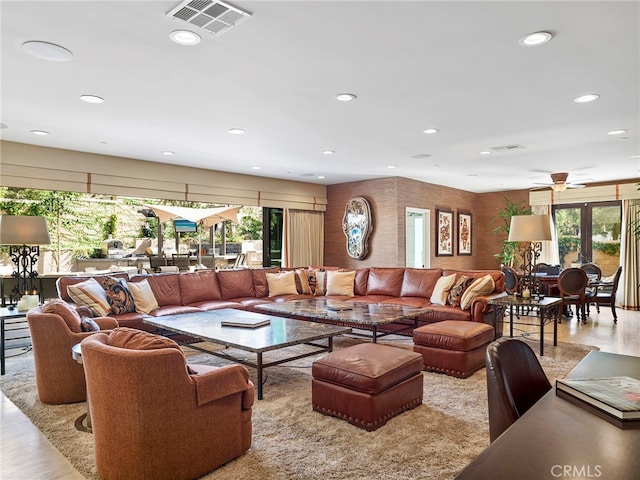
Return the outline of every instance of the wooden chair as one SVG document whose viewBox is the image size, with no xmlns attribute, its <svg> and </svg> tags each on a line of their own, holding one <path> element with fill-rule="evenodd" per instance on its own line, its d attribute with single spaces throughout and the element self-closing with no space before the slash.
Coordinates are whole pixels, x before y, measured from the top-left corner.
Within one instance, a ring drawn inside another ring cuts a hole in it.
<svg viewBox="0 0 640 480">
<path fill-rule="evenodd" d="M 586 273 L 579 268 L 569 268 L 562 271 L 558 278 L 558 285 L 563 308 L 574 304 L 576 307 L 576 317 L 579 321 L 582 314 L 582 322 L 586 323 L 585 305 L 593 296 L 592 292 L 587 296 L 588 277 Z M 557 316 L 560 318 L 560 314 Z"/>
<path fill-rule="evenodd" d="M 505 430 L 516 421 L 534 404 L 552 388 L 535 354 L 529 345 L 517 339 L 508 338 L 493 342 L 486 348 L 486 361 L 488 404 L 490 435 L 490 441 L 493 442 Z"/>
<path fill-rule="evenodd" d="M 519 280 L 517 272 L 513 268 L 506 266 L 502 268 L 505 278 L 505 291 L 508 293 L 517 293 L 519 286 Z"/>
<path fill-rule="evenodd" d="M 589 280 L 589 284 L 600 282 L 602 275 L 601 269 L 597 265 L 593 263 L 586 263 L 580 267 L 587 275 Z M 588 316 L 590 312 L 590 302 L 586 304 L 587 314 Z M 592 295 L 597 294 L 597 287 L 591 290 Z M 598 305 L 596 303 L 596 309 L 599 314 L 600 311 Z M 588 289 L 591 287 L 587 287 Z"/>
<path fill-rule="evenodd" d="M 172 257 L 173 266 L 178 268 L 181 271 L 185 271 L 189 269 L 190 263 L 190 258 L 188 254 L 173 254 Z"/>
<path fill-rule="evenodd" d="M 595 296 L 590 301 L 598 306 L 603 305 L 607 305 L 611 307 L 612 314 L 614 319 L 614 323 L 617 323 L 617 314 L 615 308 L 616 294 L 622 270 L 620 265 L 614 275 L 613 282 L 610 284 L 602 284 L 598 285 Z"/>
</svg>

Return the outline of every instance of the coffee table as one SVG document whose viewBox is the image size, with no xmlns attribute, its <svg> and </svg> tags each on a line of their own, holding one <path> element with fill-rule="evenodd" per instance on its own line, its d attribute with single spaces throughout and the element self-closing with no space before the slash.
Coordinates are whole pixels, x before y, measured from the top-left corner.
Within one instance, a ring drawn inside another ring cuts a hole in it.
<svg viewBox="0 0 640 480">
<path fill-rule="evenodd" d="M 277 365 L 326 352 L 333 351 L 333 337 L 351 332 L 351 328 L 313 323 L 234 309 L 221 309 L 210 311 L 155 317 L 145 317 L 144 322 L 159 328 L 161 332 L 168 332 L 187 335 L 206 342 L 210 342 L 256 354 L 256 363 L 232 356 L 222 350 L 210 350 L 194 344 L 187 344 L 188 347 L 256 369 L 257 373 L 257 396 L 260 401 L 263 397 L 263 370 L 268 367 Z M 266 362 L 262 359 L 264 353 L 298 345 L 306 345 L 310 347 L 309 351 Z M 270 319 L 270 324 L 261 327 L 253 328 L 221 326 L 222 321 L 250 317 Z M 316 341 L 327 339 L 326 345 Z"/>
<path fill-rule="evenodd" d="M 417 327 L 417 318 L 421 315 L 430 312 L 430 308 L 420 308 L 391 304 L 387 304 L 333 300 L 324 298 L 319 298 L 267 303 L 253 306 L 257 310 L 290 318 L 297 318 L 315 322 L 346 326 L 364 329 L 372 331 L 372 342 L 376 343 L 378 337 L 389 333 L 378 334 L 379 326 L 391 324 L 400 320 L 413 319 L 413 325 L 407 326 L 405 330 Z M 327 306 L 343 306 L 352 307 L 347 310 L 330 310 Z M 393 333 L 402 333 L 401 329 Z"/>
</svg>

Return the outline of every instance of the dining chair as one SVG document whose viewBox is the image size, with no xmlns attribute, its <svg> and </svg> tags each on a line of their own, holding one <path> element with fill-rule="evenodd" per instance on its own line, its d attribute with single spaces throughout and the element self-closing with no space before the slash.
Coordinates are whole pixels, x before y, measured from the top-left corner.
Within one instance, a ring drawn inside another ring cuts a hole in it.
<svg viewBox="0 0 640 480">
<path fill-rule="evenodd" d="M 594 263 L 586 263 L 580 266 L 580 267 L 587 275 L 590 284 L 600 282 L 602 275 L 600 267 Z M 595 296 L 597 293 L 597 286 L 592 288 L 593 287 L 588 286 L 587 289 L 591 289 L 591 293 Z M 591 301 L 585 305 L 588 316 L 590 312 L 590 307 Z M 597 313 L 600 313 L 599 307 L 596 303 L 596 309 Z"/>
<path fill-rule="evenodd" d="M 594 303 L 599 307 L 601 305 L 610 306 L 614 320 L 614 323 L 617 323 L 617 315 L 615 307 L 616 298 L 616 294 L 622 270 L 622 266 L 619 266 L 613 277 L 613 281 L 609 284 L 604 284 L 602 283 L 597 286 L 596 294 L 590 301 Z"/>
<path fill-rule="evenodd" d="M 178 268 L 181 271 L 185 271 L 189 269 L 190 259 L 188 254 L 172 254 L 172 258 L 173 266 Z"/>
<path fill-rule="evenodd" d="M 490 441 L 492 442 L 514 423 L 533 405 L 552 388 L 532 348 L 527 344 L 520 340 L 512 338 L 505 338 L 490 343 L 487 347 L 485 358 L 487 377 L 488 409 L 490 433 Z"/>
<path fill-rule="evenodd" d="M 581 268 L 567 268 L 561 272 L 558 278 L 558 287 L 563 308 L 572 305 L 576 305 L 576 317 L 579 322 L 582 315 L 582 322 L 586 324 L 585 303 L 595 296 L 592 291 L 587 292 L 588 280 L 587 274 Z M 560 312 L 557 319 L 560 320 Z"/>
<path fill-rule="evenodd" d="M 167 259 L 165 256 L 151 255 L 149 258 L 150 268 L 155 272 L 159 271 L 159 267 L 163 266 L 167 266 Z"/>
<path fill-rule="evenodd" d="M 517 293 L 519 286 L 519 280 L 517 272 L 512 268 L 504 265 L 501 269 L 505 277 L 505 291 L 508 293 Z"/>
</svg>

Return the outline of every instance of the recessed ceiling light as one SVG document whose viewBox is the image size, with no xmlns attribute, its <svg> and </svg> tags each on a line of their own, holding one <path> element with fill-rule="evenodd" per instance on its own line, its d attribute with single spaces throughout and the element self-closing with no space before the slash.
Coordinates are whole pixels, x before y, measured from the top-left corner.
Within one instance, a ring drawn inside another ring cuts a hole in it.
<svg viewBox="0 0 640 480">
<path fill-rule="evenodd" d="M 228 131 L 229 134 L 236 135 L 241 135 L 246 133 L 247 132 L 243 129 L 237 128 L 230 128 Z"/>
<path fill-rule="evenodd" d="M 636 155 L 632 155 L 629 157 L 633 159 L 637 158 L 640 158 L 640 154 L 634 154 Z"/>
<path fill-rule="evenodd" d="M 425 129 L 424 132 L 426 134 L 434 134 L 440 131 L 436 128 L 427 128 L 429 129 Z"/>
<path fill-rule="evenodd" d="M 493 152 L 489 151 L 486 150 L 484 151 L 479 152 L 481 156 L 482 155 L 488 155 L 492 153 Z"/>
<path fill-rule="evenodd" d="M 347 102 L 355 100 L 358 97 L 354 94 L 348 93 L 341 93 L 336 95 L 336 98 L 338 101 Z"/>
<path fill-rule="evenodd" d="M 97 104 L 104 103 L 104 99 L 101 97 L 93 95 L 81 95 L 80 98 L 84 102 Z"/>
<path fill-rule="evenodd" d="M 575 103 L 586 103 L 591 102 L 597 100 L 600 96 L 597 94 L 586 94 L 588 95 L 583 95 L 576 98 L 574 100 Z"/>
<path fill-rule="evenodd" d="M 28 41 L 21 44 L 24 50 L 31 55 L 37 58 L 45 60 L 63 62 L 73 60 L 73 53 L 67 49 L 59 45 L 47 42 L 39 41 Z"/>
<path fill-rule="evenodd" d="M 201 39 L 200 35 L 191 31 L 185 30 L 174 30 L 169 35 L 171 40 L 178 44 L 190 46 L 200 43 Z"/>
<path fill-rule="evenodd" d="M 387 168 L 392 169 L 398 168 L 397 167 L 397 165 L 388 165 Z"/>
<path fill-rule="evenodd" d="M 317 178 L 320 179 L 324 179 L 327 177 L 323 175 L 318 175 Z"/>
<path fill-rule="evenodd" d="M 259 166 L 252 166 L 251 169 L 256 170 L 258 170 L 262 168 Z"/>
<path fill-rule="evenodd" d="M 552 38 L 552 34 L 548 32 L 543 31 L 537 32 L 526 35 L 521 38 L 518 43 L 523 46 L 537 46 L 543 44 L 547 42 Z"/>
<path fill-rule="evenodd" d="M 607 135 L 616 135 L 621 134 L 627 132 L 627 130 L 625 129 L 621 129 L 619 130 L 614 130 L 607 132 Z"/>
<path fill-rule="evenodd" d="M 162 155 L 169 156 L 171 156 L 175 154 L 175 152 L 171 151 L 164 151 L 163 150 Z"/>
<path fill-rule="evenodd" d="M 49 132 L 41 130 L 31 130 L 31 133 L 35 135 L 37 135 L 44 136 L 49 134 Z"/>
<path fill-rule="evenodd" d="M 322 151 L 322 154 L 327 155 L 331 155 L 335 153 L 335 151 L 333 150 L 326 150 Z"/>
</svg>

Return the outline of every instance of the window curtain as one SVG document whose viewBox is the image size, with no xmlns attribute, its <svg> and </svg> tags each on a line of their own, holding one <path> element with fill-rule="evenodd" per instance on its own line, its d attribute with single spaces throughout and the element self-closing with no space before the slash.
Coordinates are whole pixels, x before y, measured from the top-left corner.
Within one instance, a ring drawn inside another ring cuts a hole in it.
<svg viewBox="0 0 640 480">
<path fill-rule="evenodd" d="M 621 257 L 622 271 L 619 285 L 616 297 L 616 304 L 626 309 L 636 310 L 640 310 L 640 277 L 639 273 L 640 269 L 640 243 L 629 224 L 633 222 L 640 222 L 640 200 L 623 200 L 622 205 L 622 212 Z"/>
<path fill-rule="evenodd" d="M 283 267 L 305 267 L 311 265 L 324 265 L 324 212 L 284 209 L 283 212 L 283 250 L 282 255 L 283 263 Z"/>
<path fill-rule="evenodd" d="M 532 210 L 535 215 L 548 215 L 549 217 L 552 240 L 550 241 L 543 241 L 540 257 L 536 263 L 545 263 L 549 265 L 559 265 L 559 248 L 556 230 L 552 216 L 551 207 L 550 205 L 532 205 Z"/>
</svg>

